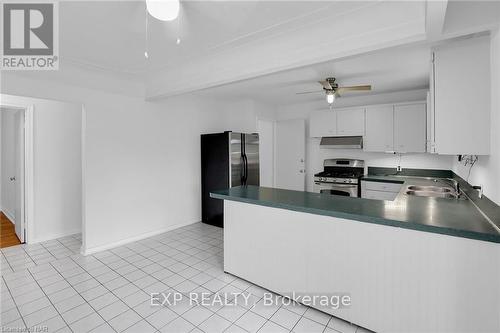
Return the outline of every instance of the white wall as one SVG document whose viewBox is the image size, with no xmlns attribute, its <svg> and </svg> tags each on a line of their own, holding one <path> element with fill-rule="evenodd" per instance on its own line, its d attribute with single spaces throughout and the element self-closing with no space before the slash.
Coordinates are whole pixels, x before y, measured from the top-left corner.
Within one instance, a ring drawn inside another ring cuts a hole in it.
<svg viewBox="0 0 500 333">
<path fill-rule="evenodd" d="M 85 249 L 89 252 L 118 245 L 127 241 L 165 231 L 183 225 L 200 221 L 201 215 L 200 134 L 227 130 L 256 132 L 257 117 L 261 112 L 261 106 L 250 101 L 232 102 L 221 102 L 189 95 L 156 102 L 145 102 L 143 99 L 62 84 L 44 79 L 43 73 L 34 74 L 30 77 L 6 73 L 2 78 L 2 89 L 6 92 L 19 95 L 29 94 L 40 97 L 84 103 L 86 113 L 85 154 L 84 217 Z"/>
<path fill-rule="evenodd" d="M 82 218 L 82 187 L 81 132 L 82 116 L 81 105 L 50 100 L 23 97 L 8 95 L 1 95 L 1 104 L 13 105 L 34 106 L 33 123 L 34 131 L 33 135 L 34 185 L 34 202 L 33 223 L 28 225 L 28 242 L 37 242 L 81 232 Z"/>
<path fill-rule="evenodd" d="M 2 141 L 3 143 L 2 136 L 3 131 L 2 128 L 2 123 L 1 109 L 0 112 L 0 210 L 2 210 L 2 190 L 4 182 L 3 181 L 3 177 L 2 172 L 3 168 L 2 165 L 3 163 L 1 158 L 3 149 L 2 146 Z"/>
<path fill-rule="evenodd" d="M 313 178 L 313 174 L 323 170 L 322 160 L 332 158 L 349 158 L 365 160 L 365 166 L 388 167 L 396 168 L 399 163 L 399 155 L 387 153 L 377 153 L 365 152 L 360 149 L 323 149 L 319 148 L 319 138 L 307 138 L 307 167 L 306 182 L 308 190 L 312 190 Z M 433 169 L 438 169 L 451 170 L 453 156 L 448 156 L 425 154 L 401 154 L 401 168 L 408 168 Z"/>
<path fill-rule="evenodd" d="M 479 159 L 471 171 L 469 182 L 474 185 L 481 185 L 486 196 L 500 205 L 500 33 L 498 29 L 491 37 L 491 104 L 491 135 L 490 156 L 479 156 Z M 453 170 L 463 178 L 467 178 L 469 167 L 465 167 L 455 159 L 453 165 Z"/>
<path fill-rule="evenodd" d="M 319 149 L 319 138 L 309 138 L 307 132 L 306 151 L 306 191 L 313 191 L 313 178 L 315 173 L 323 170 L 323 160 L 330 158 L 352 158 L 365 160 L 365 166 L 391 167 L 395 167 L 399 164 L 399 159 L 398 155 L 386 153 L 373 153 L 365 152 L 359 149 Z M 407 91 L 358 97 L 345 98 L 339 99 L 335 102 L 337 107 L 345 107 L 374 104 L 393 103 L 409 101 L 421 101 L 426 99 L 427 90 L 416 90 L 412 91 Z M 452 156 L 447 156 L 424 154 L 402 154 L 401 166 L 405 168 L 444 169 L 450 170 L 452 166 Z M 329 108 L 322 98 L 320 102 L 314 103 L 281 106 L 276 113 L 276 120 L 280 120 L 298 118 L 306 119 L 306 124 L 308 124 L 309 116 L 315 113 Z"/>
<path fill-rule="evenodd" d="M 11 221 L 15 223 L 16 195 L 16 183 L 10 181 L 10 178 L 16 176 L 16 166 L 15 145 L 17 141 L 15 138 L 16 136 L 16 122 L 15 120 L 16 114 L 19 110 L 5 108 L 1 108 L 0 112 L 1 122 L 1 159 L 0 157 L 1 165 L 1 193 L 0 210 L 2 210 Z"/>
<path fill-rule="evenodd" d="M 257 130 L 259 134 L 259 150 L 260 182 L 260 186 L 273 187 L 274 183 L 274 132 L 274 120 L 264 120 L 260 119 L 258 122 L 258 126 Z"/>
</svg>

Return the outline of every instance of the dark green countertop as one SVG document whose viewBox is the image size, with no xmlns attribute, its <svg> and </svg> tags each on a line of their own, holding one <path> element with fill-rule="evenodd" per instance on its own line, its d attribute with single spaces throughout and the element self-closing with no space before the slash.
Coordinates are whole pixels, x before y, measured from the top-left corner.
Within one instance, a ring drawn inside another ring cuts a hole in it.
<svg viewBox="0 0 500 333">
<path fill-rule="evenodd" d="M 484 241 L 500 243 L 500 233 L 487 220 L 470 200 L 456 200 L 399 195 L 394 201 L 388 201 L 346 197 L 315 193 L 254 186 L 249 185 L 222 190 L 211 193 L 212 198 L 236 201 L 314 214 L 330 216 L 390 226 L 435 233 Z M 414 178 L 396 179 L 389 177 L 403 183 L 414 183 Z M 378 176 L 371 179 L 382 179 Z"/>
</svg>

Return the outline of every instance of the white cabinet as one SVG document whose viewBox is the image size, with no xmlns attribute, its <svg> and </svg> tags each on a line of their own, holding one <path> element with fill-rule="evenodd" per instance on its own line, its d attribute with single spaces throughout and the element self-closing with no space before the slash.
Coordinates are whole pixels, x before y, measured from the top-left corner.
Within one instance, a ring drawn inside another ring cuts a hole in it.
<svg viewBox="0 0 500 333">
<path fill-rule="evenodd" d="M 362 198 L 370 199 L 375 200 L 384 200 L 391 201 L 395 200 L 396 197 L 398 193 L 396 192 L 375 191 L 373 190 L 365 190 L 363 191 L 362 192 Z"/>
<path fill-rule="evenodd" d="M 365 126 L 364 149 L 366 151 L 381 152 L 394 150 L 393 131 L 393 122 L 394 118 L 393 113 L 393 108 L 392 104 L 387 106 L 371 106 L 366 108 L 366 122 Z"/>
<path fill-rule="evenodd" d="M 403 153 L 410 152 L 426 152 L 426 105 L 422 103 L 423 104 L 395 105 L 394 108 L 394 151 Z"/>
<path fill-rule="evenodd" d="M 416 152 L 426 152 L 426 103 L 421 102 L 419 103 L 398 104 L 392 105 L 370 106 L 366 108 L 366 119 L 364 143 L 364 150 L 372 152 L 399 152 L 403 153 Z"/>
<path fill-rule="evenodd" d="M 490 114 L 491 110 L 490 101 L 490 36 L 472 38 L 442 45 L 435 48 L 433 54 L 433 64 L 431 80 L 431 96 L 430 100 L 432 107 L 430 116 L 433 116 L 432 135 L 434 142 L 430 142 L 438 154 L 463 154 L 486 155 L 490 154 Z"/>
<path fill-rule="evenodd" d="M 363 145 L 366 152 L 399 152 L 403 153 L 416 152 L 426 152 L 426 101 L 405 103 L 381 105 L 373 105 L 364 107 L 344 109 L 338 109 L 331 111 L 314 113 L 310 118 L 309 129 L 309 137 L 342 136 L 364 136 Z"/>
<path fill-rule="evenodd" d="M 433 91 L 433 80 L 431 80 L 430 85 L 430 90 L 427 94 L 426 107 L 426 151 L 429 153 L 436 153 L 435 148 L 435 136 L 434 113 L 434 108 L 433 101 L 431 95 L 431 91 Z M 431 68 L 431 77 L 433 76 Z"/>
<path fill-rule="evenodd" d="M 342 136 L 363 136 L 365 133 L 365 108 L 357 108 L 355 109 L 346 109 L 333 111 L 337 114 L 337 135 Z"/>
<path fill-rule="evenodd" d="M 336 122 L 337 124 L 336 116 L 336 112 L 332 111 L 325 112 L 324 111 L 318 112 L 311 116 L 309 122 L 309 136 L 311 137 L 336 136 Z"/>
<path fill-rule="evenodd" d="M 394 200 L 400 192 L 402 185 L 401 183 L 376 182 L 367 180 L 361 180 L 361 196 L 362 198 L 378 200 Z"/>
<path fill-rule="evenodd" d="M 310 122 L 309 133 L 310 137 L 339 136 L 364 136 L 365 116 L 364 108 L 351 108 L 349 109 L 337 109 L 325 112 L 317 112 L 310 117 Z"/>
</svg>

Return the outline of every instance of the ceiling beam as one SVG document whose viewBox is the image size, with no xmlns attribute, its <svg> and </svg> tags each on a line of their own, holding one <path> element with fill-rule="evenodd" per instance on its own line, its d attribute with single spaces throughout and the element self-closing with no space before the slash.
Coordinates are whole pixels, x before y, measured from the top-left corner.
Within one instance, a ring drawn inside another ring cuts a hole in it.
<svg viewBox="0 0 500 333">
<path fill-rule="evenodd" d="M 426 30 L 427 38 L 432 41 L 440 38 L 442 34 L 445 21 L 446 12 L 448 4 L 448 0 L 428 0 L 426 3 Z"/>
<path fill-rule="evenodd" d="M 271 33 L 258 40 L 253 40 L 243 45 L 216 53 L 206 55 L 185 63 L 176 65 L 148 75 L 146 82 L 146 99 L 151 100 L 187 93 L 291 69 L 348 57 L 408 43 L 425 40 L 425 2 L 383 1 L 376 1 L 352 11 L 340 17 L 336 17 L 334 8 L 330 13 L 331 17 L 325 17 L 321 20 L 310 22 L 307 26 L 276 34 Z"/>
</svg>

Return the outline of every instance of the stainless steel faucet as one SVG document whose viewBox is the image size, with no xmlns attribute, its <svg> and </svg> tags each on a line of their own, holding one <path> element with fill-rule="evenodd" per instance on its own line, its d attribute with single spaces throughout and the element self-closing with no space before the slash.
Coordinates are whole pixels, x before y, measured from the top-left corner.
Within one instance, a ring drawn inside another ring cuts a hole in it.
<svg viewBox="0 0 500 333">
<path fill-rule="evenodd" d="M 454 179 L 450 178 L 444 178 L 440 179 L 434 179 L 434 182 L 437 182 L 442 181 L 440 182 L 446 181 L 450 182 L 453 186 L 455 193 L 457 197 L 460 196 L 460 186 L 458 181 Z"/>
</svg>

